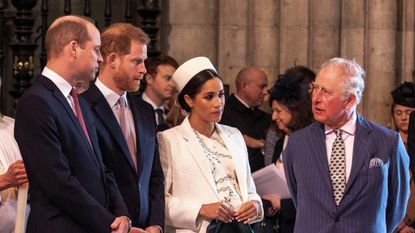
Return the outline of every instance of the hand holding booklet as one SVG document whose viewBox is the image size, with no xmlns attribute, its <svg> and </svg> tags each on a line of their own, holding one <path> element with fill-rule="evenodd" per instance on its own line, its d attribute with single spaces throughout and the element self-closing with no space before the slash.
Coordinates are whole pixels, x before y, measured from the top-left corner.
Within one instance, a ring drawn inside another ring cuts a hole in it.
<svg viewBox="0 0 415 233">
<path fill-rule="evenodd" d="M 281 171 L 278 170 L 275 164 L 271 164 L 257 171 L 252 174 L 253 179 L 256 186 L 257 193 L 261 196 L 268 194 L 274 194 L 278 196 L 283 199 L 284 198 L 290 198 L 291 196 L 284 176 Z"/>
</svg>

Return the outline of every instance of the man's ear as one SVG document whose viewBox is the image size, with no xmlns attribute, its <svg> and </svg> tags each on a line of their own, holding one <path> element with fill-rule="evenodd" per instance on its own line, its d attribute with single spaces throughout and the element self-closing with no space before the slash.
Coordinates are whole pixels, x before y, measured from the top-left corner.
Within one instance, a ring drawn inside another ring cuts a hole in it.
<svg viewBox="0 0 415 233">
<path fill-rule="evenodd" d="M 347 100 L 346 98 L 346 104 L 345 109 L 347 109 L 347 110 L 352 108 L 355 104 L 357 100 L 357 98 L 355 94 L 351 94 L 348 98 Z"/>
<path fill-rule="evenodd" d="M 73 40 L 74 41 L 70 41 L 69 46 L 71 54 L 71 57 L 72 55 L 75 59 L 77 57 L 77 53 L 79 46 L 78 42 L 77 42 Z"/>
<path fill-rule="evenodd" d="M 109 64 L 111 68 L 114 68 L 112 69 L 116 68 L 118 62 L 118 58 L 117 54 L 113 53 L 109 54 L 105 59 L 107 64 Z"/>
<path fill-rule="evenodd" d="M 144 77 L 147 84 L 147 85 L 150 84 L 151 85 L 154 79 L 154 76 L 149 73 L 146 73 Z"/>
</svg>

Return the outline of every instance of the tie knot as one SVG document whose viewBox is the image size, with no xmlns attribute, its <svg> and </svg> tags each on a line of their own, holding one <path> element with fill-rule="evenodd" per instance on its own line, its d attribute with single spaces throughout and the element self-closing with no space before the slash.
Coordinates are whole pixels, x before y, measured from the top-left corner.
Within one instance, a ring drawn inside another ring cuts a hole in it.
<svg viewBox="0 0 415 233">
<path fill-rule="evenodd" d="M 120 96 L 119 100 L 118 98 L 118 102 L 121 108 L 122 105 L 122 107 L 126 107 L 126 102 L 123 96 Z"/>
<path fill-rule="evenodd" d="M 341 129 L 336 129 L 332 131 L 335 133 L 335 134 L 337 138 L 341 138 L 342 137 L 342 133 Z"/>
<path fill-rule="evenodd" d="M 75 98 L 74 97 L 76 98 L 77 97 L 77 93 L 75 88 L 74 87 L 70 90 L 72 91 L 70 93 L 71 97 Z"/>
<path fill-rule="evenodd" d="M 159 115 L 161 114 L 162 116 L 164 114 L 164 110 L 160 108 L 158 108 L 154 111 Z"/>
</svg>

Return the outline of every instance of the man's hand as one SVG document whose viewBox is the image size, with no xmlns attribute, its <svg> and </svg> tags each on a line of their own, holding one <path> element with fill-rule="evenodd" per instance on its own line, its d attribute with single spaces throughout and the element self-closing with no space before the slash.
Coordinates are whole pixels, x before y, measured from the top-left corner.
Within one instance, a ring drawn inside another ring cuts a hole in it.
<svg viewBox="0 0 415 233">
<path fill-rule="evenodd" d="M 242 222 L 242 220 L 244 224 L 248 224 L 249 223 L 257 218 L 259 213 L 258 214 L 256 204 L 257 201 L 252 200 L 243 204 L 242 204 L 238 211 L 236 213 L 236 219 L 238 222 Z"/>
<path fill-rule="evenodd" d="M 152 233 L 161 233 L 161 229 L 157 226 L 148 226 L 145 230 L 145 232 Z"/>
<path fill-rule="evenodd" d="M 281 201 L 280 197 L 274 194 L 267 194 L 261 197 L 262 198 L 266 200 L 269 200 L 272 204 L 272 208 L 267 209 L 269 210 L 265 210 L 263 211 L 268 211 L 268 214 L 272 216 L 273 215 L 274 215 L 280 210 L 281 206 Z"/>
<path fill-rule="evenodd" d="M 203 204 L 199 212 L 199 216 L 205 217 L 209 219 L 216 219 L 226 223 L 232 222 L 234 219 L 235 212 L 226 204 L 222 202 L 214 202 L 216 203 L 204 204 Z"/>
<path fill-rule="evenodd" d="M 263 148 L 265 144 L 264 140 L 256 139 L 247 135 L 244 134 L 243 137 L 245 142 L 248 147 L 252 148 L 259 149 Z"/>
<path fill-rule="evenodd" d="M 18 187 L 28 182 L 27 176 L 23 161 L 21 160 L 17 160 L 17 161 L 11 164 L 6 172 L 2 175 L 0 175 L 0 191 L 3 190 L 7 189 L 11 187 Z"/>
<path fill-rule="evenodd" d="M 115 219 L 111 225 L 112 233 L 128 233 L 129 231 L 130 226 L 131 228 L 131 223 L 129 219 L 125 216 L 120 216 Z"/>
<path fill-rule="evenodd" d="M 145 233 L 148 232 L 140 228 L 132 227 L 130 231 L 128 232 L 131 233 Z"/>
<path fill-rule="evenodd" d="M 397 232 L 402 233 L 415 233 L 415 229 L 410 226 L 406 225 L 405 226 Z"/>
</svg>

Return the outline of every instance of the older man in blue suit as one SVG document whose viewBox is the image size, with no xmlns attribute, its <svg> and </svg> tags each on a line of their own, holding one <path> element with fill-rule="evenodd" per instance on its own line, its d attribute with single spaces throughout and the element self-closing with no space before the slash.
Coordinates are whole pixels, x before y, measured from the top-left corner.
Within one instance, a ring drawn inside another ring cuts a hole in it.
<svg viewBox="0 0 415 233">
<path fill-rule="evenodd" d="M 315 81 L 312 96 L 312 108 L 316 122 L 305 128 L 291 135 L 283 157 L 287 180 L 297 212 L 295 227 L 295 233 L 311 232 L 328 233 L 346 232 L 351 233 L 356 232 L 375 233 L 392 232 L 404 216 L 409 193 L 409 159 L 399 134 L 369 121 L 356 113 L 356 107 L 360 100 L 364 89 L 364 71 L 356 62 L 341 58 L 333 58 L 324 63 Z"/>
</svg>

